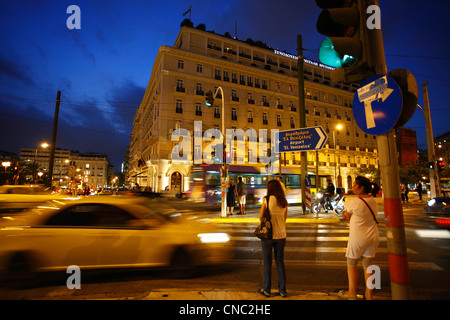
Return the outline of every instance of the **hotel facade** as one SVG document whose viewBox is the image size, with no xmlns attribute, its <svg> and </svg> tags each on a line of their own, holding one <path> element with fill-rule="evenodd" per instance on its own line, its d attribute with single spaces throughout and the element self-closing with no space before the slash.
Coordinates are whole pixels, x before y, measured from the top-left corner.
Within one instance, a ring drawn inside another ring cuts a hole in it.
<svg viewBox="0 0 450 320">
<path fill-rule="evenodd" d="M 151 187 L 153 191 L 173 190 L 179 192 L 188 191 L 191 180 L 191 170 L 194 164 L 193 156 L 183 162 L 172 160 L 172 152 L 179 141 L 172 141 L 172 133 L 177 129 L 186 129 L 194 138 L 194 122 L 201 121 L 202 136 L 207 129 L 215 128 L 222 131 L 222 118 L 226 129 L 258 130 L 267 129 L 269 139 L 274 128 L 281 131 L 299 128 L 299 113 L 297 57 L 271 48 L 259 42 L 237 40 L 230 37 L 190 27 L 182 26 L 173 46 L 160 46 L 145 94 L 136 114 L 125 161 L 128 167 L 126 174 L 129 184 L 137 183 L 142 187 Z M 307 152 L 308 173 L 312 175 L 316 173 L 327 177 L 346 190 L 350 189 L 357 172 L 364 168 L 378 168 L 378 156 L 375 136 L 368 135 L 359 129 L 353 118 L 352 103 L 357 86 L 341 83 L 333 83 L 329 78 L 330 68 L 314 61 L 304 60 L 304 84 L 307 127 L 321 126 L 329 137 L 321 151 Z M 300 153 L 279 153 L 281 174 L 300 173 Z M 212 107 L 205 106 L 205 96 L 208 91 L 216 92 L 219 87 L 223 89 L 223 96 L 218 94 Z M 244 154 L 244 163 L 249 162 L 248 142 Z M 252 167 L 264 167 L 264 164 L 253 164 Z M 228 151 L 236 151 L 235 143 Z M 225 107 L 222 113 L 222 100 Z"/>
</svg>

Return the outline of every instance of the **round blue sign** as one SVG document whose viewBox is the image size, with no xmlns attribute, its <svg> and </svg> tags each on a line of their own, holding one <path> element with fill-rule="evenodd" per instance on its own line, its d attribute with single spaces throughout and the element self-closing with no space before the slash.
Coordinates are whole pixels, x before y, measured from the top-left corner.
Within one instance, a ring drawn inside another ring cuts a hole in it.
<svg viewBox="0 0 450 320">
<path fill-rule="evenodd" d="M 353 114 L 356 122 L 360 129 L 369 134 L 378 135 L 385 133 L 394 127 L 400 117 L 402 111 L 403 101 L 401 89 L 393 79 L 385 75 L 375 75 L 364 80 L 358 88 L 353 100 Z"/>
</svg>

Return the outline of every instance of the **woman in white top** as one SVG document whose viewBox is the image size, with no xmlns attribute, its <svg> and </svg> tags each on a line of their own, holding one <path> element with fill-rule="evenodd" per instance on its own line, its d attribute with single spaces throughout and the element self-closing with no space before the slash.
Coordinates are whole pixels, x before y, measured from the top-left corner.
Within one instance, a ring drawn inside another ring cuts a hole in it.
<svg viewBox="0 0 450 320">
<path fill-rule="evenodd" d="M 262 218 L 268 204 L 270 212 L 273 231 L 273 236 L 271 240 L 261 240 L 264 264 L 263 267 L 263 282 L 264 288 L 259 290 L 259 293 L 270 298 L 271 286 L 272 249 L 273 247 L 278 275 L 278 282 L 279 292 L 282 297 L 286 297 L 286 275 L 284 261 L 284 251 L 286 240 L 286 229 L 285 224 L 287 217 L 287 213 L 288 203 L 286 199 L 285 194 L 279 181 L 275 180 L 268 181 L 267 189 L 268 187 L 267 197 L 270 201 L 267 205 L 265 196 L 260 213 L 260 221 Z"/>
<path fill-rule="evenodd" d="M 367 268 L 371 265 L 379 243 L 379 234 L 377 226 L 378 223 L 376 219 L 377 209 L 377 205 L 374 199 L 370 196 L 372 187 L 369 179 L 360 176 L 356 177 L 352 187 L 354 193 L 359 197 L 351 200 L 348 205 L 346 211 L 343 212 L 343 218 L 350 221 L 349 236 L 346 254 L 347 260 L 347 269 L 349 285 L 349 291 L 340 291 L 340 297 L 351 299 L 356 299 L 356 292 L 358 276 L 357 265 L 358 261 L 362 258 L 364 273 L 366 282 L 365 299 L 372 299 L 372 290 L 367 287 L 367 280 L 371 273 L 367 274 Z"/>
</svg>

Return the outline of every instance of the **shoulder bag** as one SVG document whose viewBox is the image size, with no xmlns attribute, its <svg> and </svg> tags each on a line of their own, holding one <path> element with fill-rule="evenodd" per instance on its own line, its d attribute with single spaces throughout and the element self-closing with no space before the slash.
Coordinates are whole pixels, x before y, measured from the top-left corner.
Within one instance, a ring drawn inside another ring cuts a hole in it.
<svg viewBox="0 0 450 320">
<path fill-rule="evenodd" d="M 377 225 L 378 223 L 378 222 L 374 213 L 371 208 L 368 204 L 363 198 L 359 197 L 359 199 L 361 199 L 366 205 L 369 209 L 376 223 Z"/>
<path fill-rule="evenodd" d="M 255 229 L 254 234 L 257 238 L 268 240 L 272 239 L 273 235 L 273 231 L 269 207 L 269 197 L 266 196 L 266 208 L 263 214 L 260 225 Z"/>
</svg>

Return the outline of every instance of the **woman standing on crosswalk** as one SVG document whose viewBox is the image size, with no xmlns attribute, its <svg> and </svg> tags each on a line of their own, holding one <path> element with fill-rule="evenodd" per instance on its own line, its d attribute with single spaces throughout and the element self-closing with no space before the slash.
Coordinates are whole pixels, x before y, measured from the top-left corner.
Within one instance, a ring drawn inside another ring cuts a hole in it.
<svg viewBox="0 0 450 320">
<path fill-rule="evenodd" d="M 350 221 L 349 236 L 346 255 L 347 259 L 347 268 L 349 287 L 349 291 L 342 291 L 338 294 L 343 298 L 352 299 L 356 299 L 356 292 L 358 276 L 357 263 L 362 257 L 362 261 L 366 283 L 365 298 L 372 299 L 372 289 L 367 287 L 367 281 L 368 277 L 367 268 L 371 265 L 377 249 L 379 242 L 378 222 L 376 218 L 377 209 L 377 205 L 374 199 L 370 196 L 372 189 L 370 180 L 365 177 L 357 176 L 352 186 L 354 194 L 358 195 L 358 198 L 352 199 L 343 213 L 343 218 Z"/>
<path fill-rule="evenodd" d="M 278 284 L 279 292 L 282 297 L 286 297 L 286 274 L 284 262 L 284 250 L 286 242 L 286 229 L 285 224 L 287 217 L 288 203 L 282 187 L 279 181 L 275 180 L 268 181 L 267 190 L 267 197 L 264 198 L 260 213 L 260 221 L 262 218 L 267 205 L 270 211 L 271 219 L 273 230 L 273 236 L 271 240 L 261 240 L 264 266 L 263 264 L 263 289 L 259 289 L 259 293 L 270 298 L 271 286 L 272 251 L 273 247 L 278 276 Z M 270 200 L 266 204 L 266 198 Z"/>
</svg>

